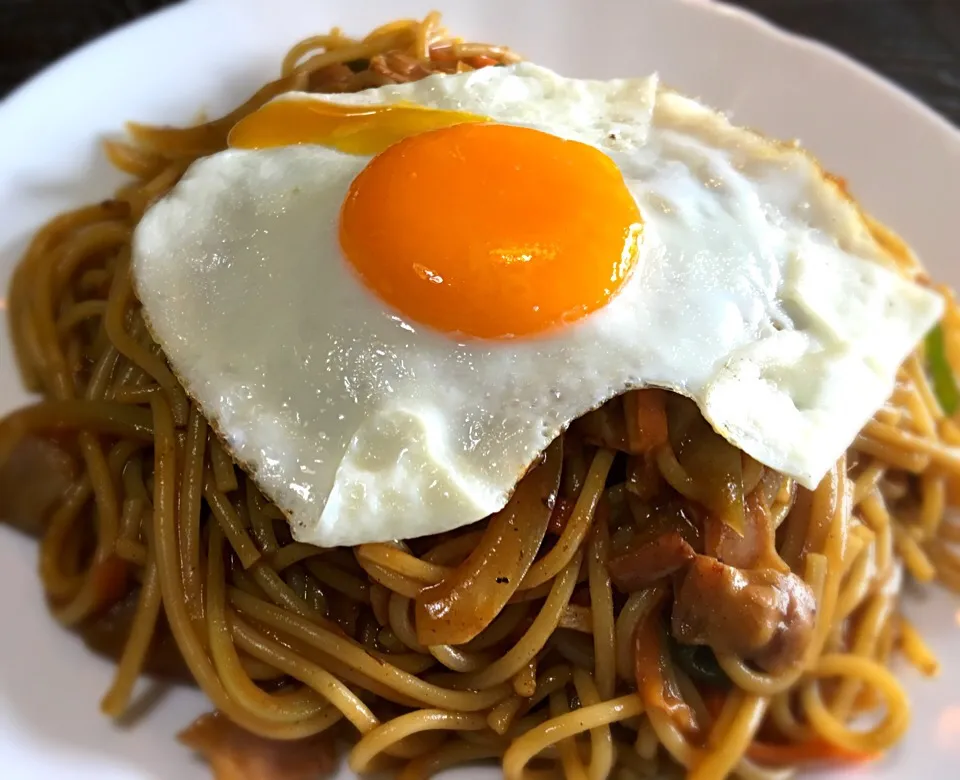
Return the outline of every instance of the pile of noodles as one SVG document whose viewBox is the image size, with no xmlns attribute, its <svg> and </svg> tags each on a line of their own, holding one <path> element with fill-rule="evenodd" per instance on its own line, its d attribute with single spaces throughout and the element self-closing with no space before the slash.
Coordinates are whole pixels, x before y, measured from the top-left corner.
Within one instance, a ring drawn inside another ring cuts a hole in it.
<svg viewBox="0 0 960 780">
<path fill-rule="evenodd" d="M 800 663 L 785 674 L 766 674 L 741 657 L 710 653 L 693 664 L 669 637 L 669 577 L 623 593 L 612 581 L 608 562 L 649 536 L 648 520 L 665 502 L 693 509 L 717 477 L 709 463 L 686 467 L 670 440 L 651 451 L 638 444 L 629 394 L 574 425 L 521 483 L 509 507 L 484 522 L 430 538 L 325 550 L 292 541 L 283 516 L 232 461 L 147 334 L 130 279 L 130 235 L 147 207 L 171 188 L 194 159 L 223 149 L 235 121 L 285 90 L 346 91 L 513 61 L 508 49 L 450 39 L 433 14 L 423 21 L 395 21 L 357 42 L 336 31 L 297 43 L 283 62 L 283 75 L 224 118 L 188 129 L 131 127 L 131 143 L 107 143 L 110 161 L 134 178 L 111 199 L 58 216 L 39 231 L 15 273 L 9 298 L 12 329 L 24 382 L 44 399 L 0 421 L 0 469 L 17 467 L 17 489 L 43 518 L 27 518 L 40 538 L 40 573 L 51 612 L 97 651 L 117 659 L 116 677 L 101 706 L 113 718 L 125 712 L 141 672 L 187 680 L 202 688 L 216 712 L 186 731 L 183 739 L 207 755 L 220 778 L 242 777 L 248 760 L 278 779 L 329 768 L 330 745 L 348 743 L 347 761 L 355 772 L 383 769 L 409 780 L 466 762 L 495 758 L 508 778 L 640 778 L 686 772 L 693 778 L 771 778 L 810 761 L 844 762 L 873 757 L 896 742 L 909 724 L 909 702 L 887 665 L 898 650 L 930 675 L 937 664 L 898 607 L 902 575 L 960 590 L 960 525 L 943 517 L 960 481 L 960 428 L 937 400 L 923 349 L 903 364 L 894 394 L 815 490 L 809 493 L 745 457 L 736 459 L 742 498 L 760 495 L 778 560 L 806 582 L 817 604 L 814 634 Z M 940 346 L 953 366 L 960 366 L 960 313 L 947 290 Z M 873 227 L 907 276 L 929 284 L 909 250 L 880 226 Z M 542 498 L 559 489 L 553 512 Z M 430 620 L 440 606 L 450 619 Z M 700 426 L 705 445 L 716 435 Z"/>
</svg>

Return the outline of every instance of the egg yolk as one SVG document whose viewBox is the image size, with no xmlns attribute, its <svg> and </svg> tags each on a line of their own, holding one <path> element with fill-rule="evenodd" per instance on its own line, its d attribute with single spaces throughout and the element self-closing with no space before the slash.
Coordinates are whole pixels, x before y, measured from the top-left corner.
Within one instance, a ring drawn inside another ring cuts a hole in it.
<svg viewBox="0 0 960 780">
<path fill-rule="evenodd" d="M 228 136 L 228 145 L 235 148 L 258 149 L 307 143 L 324 145 L 349 154 L 374 155 L 406 137 L 435 129 L 466 123 L 487 121 L 485 117 L 465 112 L 430 109 L 415 104 L 403 103 L 369 106 L 342 105 L 316 100 L 285 99 L 272 101 L 235 123 Z"/>
<path fill-rule="evenodd" d="M 594 147 L 524 127 L 483 123 L 462 123 L 406 137 L 376 156 L 353 181 L 340 213 L 340 242 L 346 257 L 372 291 L 409 319 L 448 333 L 488 339 L 499 339 L 543 333 L 573 322 L 605 305 L 625 283 L 637 261 L 642 226 L 639 210 L 614 162 Z"/>
</svg>

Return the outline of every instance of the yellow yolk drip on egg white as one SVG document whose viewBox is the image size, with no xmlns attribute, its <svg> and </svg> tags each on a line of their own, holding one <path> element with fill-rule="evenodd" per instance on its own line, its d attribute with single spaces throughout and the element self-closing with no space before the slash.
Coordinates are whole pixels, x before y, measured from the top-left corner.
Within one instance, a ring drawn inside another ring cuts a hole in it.
<svg viewBox="0 0 960 780">
<path fill-rule="evenodd" d="M 290 95 L 269 104 L 235 128 L 231 149 L 197 162 L 167 197 L 147 211 L 134 236 L 133 276 L 150 329 L 181 380 L 267 496 L 286 512 L 297 540 L 330 546 L 408 538 L 450 530 L 501 509 L 528 466 L 571 421 L 628 388 L 659 385 L 691 397 L 720 434 L 761 462 L 813 487 L 892 390 L 898 366 L 943 311 L 940 297 L 895 275 L 859 212 L 808 156 L 732 125 L 721 115 L 657 85 L 656 79 L 570 80 L 528 62 L 340 95 Z"/>
<path fill-rule="evenodd" d="M 402 139 L 428 131 L 461 124 L 487 121 L 485 117 L 463 111 L 426 109 L 420 106 L 403 102 L 380 106 L 349 106 L 318 100 L 281 99 L 273 101 L 238 122 L 229 132 L 228 145 L 235 148 L 258 149 L 305 143 L 320 144 L 346 153 L 370 155 L 377 154 Z"/>
</svg>

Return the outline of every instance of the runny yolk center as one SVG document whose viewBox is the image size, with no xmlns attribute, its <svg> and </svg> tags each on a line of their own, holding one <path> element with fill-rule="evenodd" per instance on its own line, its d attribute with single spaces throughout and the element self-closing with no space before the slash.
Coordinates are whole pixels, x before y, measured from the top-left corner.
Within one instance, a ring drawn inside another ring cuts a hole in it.
<svg viewBox="0 0 960 780">
<path fill-rule="evenodd" d="M 405 137 L 376 156 L 353 181 L 340 213 L 340 240 L 343 252 L 369 288 L 406 318 L 448 333 L 489 340 L 541 334 L 573 322 L 605 305 L 626 282 L 637 260 L 642 226 L 639 210 L 614 162 L 596 148 L 524 127 L 483 123 L 462 123 Z"/>
</svg>

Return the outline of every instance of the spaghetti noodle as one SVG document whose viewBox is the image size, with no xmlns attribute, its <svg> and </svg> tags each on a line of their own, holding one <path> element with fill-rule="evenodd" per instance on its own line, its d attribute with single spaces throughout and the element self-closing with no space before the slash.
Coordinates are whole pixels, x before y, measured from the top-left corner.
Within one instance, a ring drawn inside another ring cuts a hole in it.
<svg viewBox="0 0 960 780">
<path fill-rule="evenodd" d="M 61 215 L 40 230 L 16 271 L 9 299 L 12 331 L 23 380 L 44 399 L 0 421 L 0 468 L 18 464 L 17 508 L 6 511 L 40 536 L 40 574 L 54 617 L 117 662 L 116 677 L 101 706 L 113 718 L 126 712 L 137 676 L 149 673 L 188 679 L 204 691 L 218 714 L 188 729 L 184 741 L 206 753 L 219 777 L 240 777 L 251 754 L 278 779 L 287 771 L 330 768 L 322 748 L 336 736 L 351 739 L 348 764 L 356 772 L 384 769 L 410 780 L 465 762 L 498 759 L 506 777 L 637 778 L 682 770 L 695 779 L 774 778 L 807 761 L 847 762 L 873 757 L 897 742 L 910 721 L 907 697 L 886 666 L 898 648 L 925 673 L 935 673 L 936 661 L 897 606 L 902 575 L 960 588 L 960 525 L 943 517 L 960 487 L 960 428 L 928 376 L 923 349 L 902 366 L 896 392 L 812 493 L 736 452 L 745 532 L 732 537 L 698 507 L 724 469 L 682 462 L 674 436 L 681 425 L 721 456 L 717 436 L 679 398 L 628 393 L 576 423 L 522 482 L 507 509 L 476 525 L 410 542 L 327 550 L 293 542 L 283 517 L 230 458 L 149 337 L 131 287 L 130 236 L 145 209 L 174 185 L 193 159 L 222 150 L 236 121 L 284 90 L 347 91 L 514 61 L 508 49 L 451 39 L 432 13 L 424 21 L 395 21 L 356 41 L 336 30 L 294 45 L 283 62 L 283 75 L 222 119 L 185 130 L 131 125 L 132 143 L 108 142 L 107 156 L 133 179 L 110 200 Z M 703 577 L 722 576 L 727 567 L 773 572 L 756 587 L 789 583 L 800 607 L 810 599 L 806 630 L 790 658 L 746 654 L 722 637 L 708 646 L 678 643 L 669 627 L 686 605 L 677 572 L 706 559 Z M 938 331 L 947 365 L 960 366 L 960 311 L 947 291 L 948 311 Z M 909 250 L 877 224 L 874 230 L 908 277 L 926 279 Z M 657 573 L 637 582 L 618 561 L 654 549 Z M 453 605 L 452 620 L 431 620 L 432 609 Z M 492 595 L 491 577 L 511 584 Z M 883 714 L 865 725 L 859 715 L 875 710 Z M 234 728 L 253 736 L 231 740 Z M 557 494 L 552 510 L 542 499 Z"/>
</svg>

